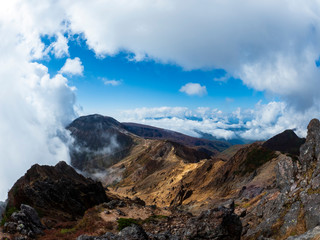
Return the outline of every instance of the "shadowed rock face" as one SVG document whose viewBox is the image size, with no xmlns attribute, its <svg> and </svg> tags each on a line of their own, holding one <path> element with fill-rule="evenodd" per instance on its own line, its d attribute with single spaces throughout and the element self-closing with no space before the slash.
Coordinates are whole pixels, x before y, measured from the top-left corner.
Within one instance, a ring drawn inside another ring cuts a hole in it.
<svg viewBox="0 0 320 240">
<path fill-rule="evenodd" d="M 26 174 L 17 181 L 8 193 L 8 204 L 7 208 L 14 207 L 18 209 L 21 204 L 27 204 L 36 209 L 43 216 L 66 220 L 71 220 L 82 216 L 87 209 L 109 200 L 101 183 L 93 181 L 92 179 L 86 178 L 79 174 L 71 167 L 64 162 L 60 162 L 55 166 L 46 166 L 34 165 L 28 170 Z"/>
<path fill-rule="evenodd" d="M 304 138 L 300 138 L 295 134 L 293 130 L 285 130 L 285 131 L 273 137 L 265 142 L 262 146 L 268 149 L 275 151 L 280 151 L 284 153 L 288 153 L 296 155 L 299 155 L 299 150 L 301 146 L 301 145 L 305 143 L 305 139 Z"/>
</svg>

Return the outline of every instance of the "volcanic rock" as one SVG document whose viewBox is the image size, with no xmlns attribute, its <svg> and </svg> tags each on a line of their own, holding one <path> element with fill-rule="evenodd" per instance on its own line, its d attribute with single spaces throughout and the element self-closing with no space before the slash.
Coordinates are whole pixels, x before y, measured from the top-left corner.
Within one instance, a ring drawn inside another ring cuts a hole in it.
<svg viewBox="0 0 320 240">
<path fill-rule="evenodd" d="M 33 238 L 37 236 L 38 235 L 43 233 L 44 226 L 41 224 L 40 219 L 35 209 L 27 205 L 22 204 L 20 208 L 21 210 L 12 214 L 8 222 L 5 223 L 4 228 L 4 232 L 9 232 L 7 233 L 13 234 L 17 233 L 23 236 L 30 237 L 28 238 Z"/>
<path fill-rule="evenodd" d="M 101 203 L 109 201 L 100 182 L 96 182 L 79 174 L 71 167 L 64 162 L 60 162 L 55 166 L 46 166 L 34 165 L 28 170 L 26 174 L 17 181 L 8 193 L 8 208 L 14 207 L 18 209 L 21 204 L 27 204 L 31 206 L 41 213 L 41 215 L 60 219 L 74 219 L 82 216 L 87 209 Z"/>
</svg>

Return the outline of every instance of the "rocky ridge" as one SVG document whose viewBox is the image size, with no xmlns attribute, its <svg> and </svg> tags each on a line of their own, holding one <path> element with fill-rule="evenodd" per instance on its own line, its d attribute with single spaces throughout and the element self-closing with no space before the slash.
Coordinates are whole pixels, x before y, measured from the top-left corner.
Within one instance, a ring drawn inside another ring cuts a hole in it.
<svg viewBox="0 0 320 240">
<path fill-rule="evenodd" d="M 106 196 L 105 191 L 100 182 L 93 181 L 92 179 L 86 178 L 79 174 L 71 167 L 64 162 L 60 162 L 55 166 L 47 166 L 33 165 L 24 176 L 19 179 L 10 190 L 8 194 L 8 200 L 7 209 L 19 209 L 22 204 L 26 204 L 36 209 L 43 216 L 47 217 L 51 221 L 55 219 L 60 220 L 73 220 L 77 218 L 82 217 L 85 211 L 93 206 L 111 200 Z"/>
</svg>

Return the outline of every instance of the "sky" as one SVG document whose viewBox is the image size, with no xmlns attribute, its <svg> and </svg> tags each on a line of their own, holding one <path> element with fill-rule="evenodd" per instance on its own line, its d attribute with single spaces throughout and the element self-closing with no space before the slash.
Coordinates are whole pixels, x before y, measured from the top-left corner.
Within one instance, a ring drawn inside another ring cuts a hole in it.
<svg viewBox="0 0 320 240">
<path fill-rule="evenodd" d="M 170 129 L 194 136 L 201 136 L 201 131 L 220 139 L 234 139 L 261 140 L 266 139 L 286 129 L 294 129 L 299 136 L 306 136 L 307 123 L 313 118 L 319 118 L 320 102 L 319 88 L 320 84 L 320 2 L 316 0 L 271 0 L 265 1 L 243 0 L 95 0 L 18 0 L 6 1 L 0 3 L 0 136 L 0 199 L 4 199 L 9 187 L 34 163 L 53 165 L 61 160 L 69 161 L 68 145 L 73 141 L 65 127 L 78 116 L 97 113 L 113 117 L 122 122 L 137 122 Z"/>
</svg>

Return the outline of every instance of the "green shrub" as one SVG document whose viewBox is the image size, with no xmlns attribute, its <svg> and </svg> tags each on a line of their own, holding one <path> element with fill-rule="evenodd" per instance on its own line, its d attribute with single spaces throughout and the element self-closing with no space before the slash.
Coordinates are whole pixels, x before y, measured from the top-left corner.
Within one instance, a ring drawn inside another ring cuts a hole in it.
<svg viewBox="0 0 320 240">
<path fill-rule="evenodd" d="M 1 224 L 0 225 L 2 226 L 6 223 L 13 213 L 18 211 L 19 210 L 14 207 L 9 207 L 11 208 L 7 208 L 3 215 L 3 217 L 1 221 Z"/>
<path fill-rule="evenodd" d="M 139 224 L 138 220 L 130 218 L 120 218 L 117 220 L 118 226 L 118 230 L 120 231 L 126 227 L 127 227 L 133 224 L 140 225 L 140 222 Z"/>
<path fill-rule="evenodd" d="M 69 229 L 61 229 L 60 232 L 61 234 L 65 234 L 72 233 L 76 231 L 76 228 L 73 228 Z"/>
</svg>

